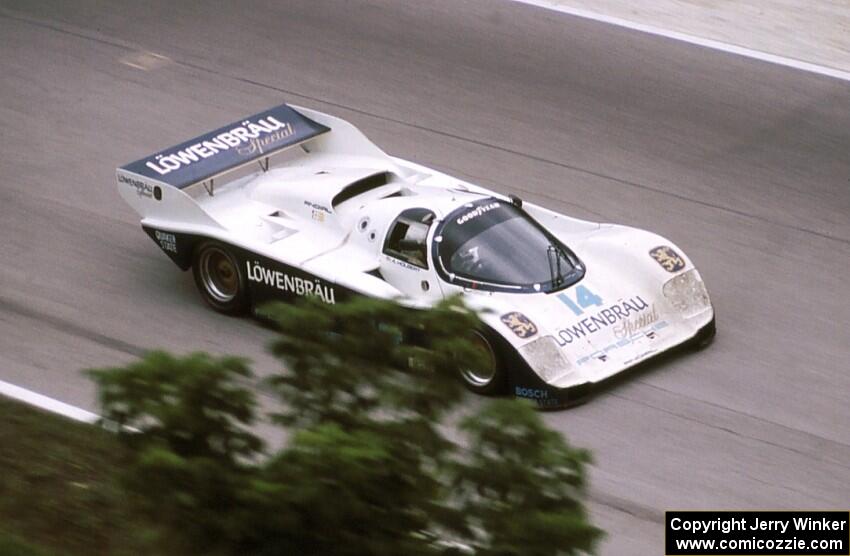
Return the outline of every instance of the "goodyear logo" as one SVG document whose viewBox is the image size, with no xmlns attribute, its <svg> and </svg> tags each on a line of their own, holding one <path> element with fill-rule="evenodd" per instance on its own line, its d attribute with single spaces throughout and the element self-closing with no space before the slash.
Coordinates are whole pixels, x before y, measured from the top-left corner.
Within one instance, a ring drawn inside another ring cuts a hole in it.
<svg viewBox="0 0 850 556">
<path fill-rule="evenodd" d="M 675 250 L 668 246 L 658 246 L 649 251 L 650 256 L 661 266 L 667 271 L 672 273 L 677 272 L 685 267 L 685 262 L 683 258 L 677 254 Z"/>
<path fill-rule="evenodd" d="M 515 334 L 522 339 L 533 337 L 538 331 L 536 325 L 527 317 L 521 313 L 517 312 L 511 312 L 501 316 L 501 321 Z"/>
</svg>

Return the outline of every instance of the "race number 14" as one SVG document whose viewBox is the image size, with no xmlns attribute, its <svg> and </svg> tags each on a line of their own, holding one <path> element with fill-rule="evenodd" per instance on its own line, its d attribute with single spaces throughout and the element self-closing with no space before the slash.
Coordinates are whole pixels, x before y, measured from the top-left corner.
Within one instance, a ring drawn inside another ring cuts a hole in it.
<svg viewBox="0 0 850 556">
<path fill-rule="evenodd" d="M 575 288 L 575 301 L 571 298 L 567 292 L 560 293 L 557 297 L 563 303 L 577 316 L 583 315 L 585 309 L 592 306 L 601 306 L 603 302 L 601 297 L 592 293 L 586 286 L 580 285 Z"/>
</svg>

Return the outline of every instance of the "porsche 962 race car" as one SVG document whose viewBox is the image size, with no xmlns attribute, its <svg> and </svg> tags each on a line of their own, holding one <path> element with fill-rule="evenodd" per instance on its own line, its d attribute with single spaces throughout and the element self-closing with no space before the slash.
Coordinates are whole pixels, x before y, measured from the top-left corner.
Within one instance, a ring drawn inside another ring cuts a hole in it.
<svg viewBox="0 0 850 556">
<path fill-rule="evenodd" d="M 330 305 L 355 295 L 391 299 L 413 307 L 426 307 L 459 292 L 468 306 L 480 312 L 486 328 L 470 332 L 487 356 L 482 367 L 463 372 L 461 378 L 471 390 L 487 394 L 507 391 L 549 408 L 569 404 L 592 385 L 683 343 L 706 343 L 714 335 L 714 311 L 699 273 L 684 253 L 670 241 L 644 230 L 574 219 L 511 196 L 505 196 L 423 166 L 387 155 L 349 122 L 309 109 L 282 104 L 117 169 L 118 192 L 142 218 L 142 228 L 183 271 L 191 268 L 201 295 L 211 307 L 226 314 L 240 313 L 269 300 L 313 296 Z"/>
</svg>

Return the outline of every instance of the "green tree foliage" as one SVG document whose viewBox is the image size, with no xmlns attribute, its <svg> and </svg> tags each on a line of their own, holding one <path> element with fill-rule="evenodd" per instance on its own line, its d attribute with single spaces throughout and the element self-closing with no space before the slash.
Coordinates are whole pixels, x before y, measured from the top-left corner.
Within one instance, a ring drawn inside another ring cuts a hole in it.
<svg viewBox="0 0 850 556">
<path fill-rule="evenodd" d="M 475 364 L 482 355 L 464 338 L 480 321 L 455 298 L 427 311 L 415 311 L 390 302 L 361 299 L 333 306 L 311 301 L 294 307 L 281 304 L 267 311 L 281 332 L 270 348 L 283 361 L 287 370 L 269 381 L 278 394 L 283 409 L 275 416 L 282 425 L 302 427 L 303 431 L 273 465 L 277 478 L 297 471 L 300 477 L 324 476 L 323 484 L 291 486 L 286 494 L 308 519 L 322 500 L 337 500 L 345 504 L 325 504 L 328 512 L 319 521 L 340 534 L 331 553 L 326 530 L 305 528 L 300 547 L 310 546 L 318 554 L 416 554 L 430 552 L 429 532 L 458 519 L 455 511 L 444 505 L 446 465 L 455 446 L 438 429 L 444 415 L 460 402 L 465 392 L 457 377 L 461 366 Z"/>
<path fill-rule="evenodd" d="M 163 352 L 151 352 L 140 361 L 123 368 L 111 368 L 88 371 L 99 387 L 99 401 L 105 411 L 104 417 L 122 427 L 141 431 L 141 435 L 129 435 L 129 439 L 162 445 L 179 456 L 216 458 L 234 465 L 239 457 L 252 457 L 262 449 L 262 442 L 244 427 L 254 424 L 256 417 L 256 401 L 250 390 L 246 389 L 244 380 L 253 377 L 246 360 L 235 357 L 215 358 L 199 352 L 181 359 Z"/>
<path fill-rule="evenodd" d="M 300 430 L 287 448 L 271 460 L 262 473 L 265 483 L 273 486 L 266 498 L 266 512 L 283 518 L 256 532 L 257 553 L 271 555 L 293 554 L 354 556 L 364 554 L 379 556 L 434 554 L 424 534 L 433 520 L 429 507 L 438 494 L 434 489 L 434 478 L 421 470 L 420 453 L 403 453 L 392 439 L 368 430 L 345 431 L 333 423 Z"/>
<path fill-rule="evenodd" d="M 154 352 L 126 367 L 88 371 L 99 385 L 99 397 L 105 418 L 117 424 L 121 435 L 135 455 L 126 475 L 126 486 L 140 500 L 152 517 L 170 526 L 191 545 L 205 547 L 234 544 L 242 537 L 240 517 L 246 510 L 243 498 L 248 497 L 253 461 L 260 453 L 263 443 L 248 429 L 256 420 L 256 399 L 244 382 L 252 376 L 245 360 L 233 357 L 216 358 L 198 353 L 180 358 L 161 352 Z"/>
<path fill-rule="evenodd" d="M 285 368 L 265 383 L 282 401 L 273 418 L 279 425 L 295 428 L 284 450 L 260 457 L 261 443 L 247 428 L 256 418 L 256 402 L 249 383 L 251 374 L 243 360 L 195 355 L 180 359 L 158 352 L 127 368 L 94 371 L 106 417 L 141 431 L 122 435 L 136 456 L 128 471 L 128 485 L 172 530 L 204 553 L 274 555 L 423 555 L 451 553 L 443 539 L 452 539 L 481 555 L 590 553 L 600 533 L 588 523 L 583 506 L 587 452 L 570 448 L 559 434 L 546 428 L 535 411 L 523 403 L 502 400 L 490 403 L 462 420 L 460 446 L 445 436 L 446 421 L 464 398 L 457 371 L 481 357 L 466 337 L 481 322 L 455 298 L 429 311 L 414 311 L 389 302 L 363 299 L 331 306 L 313 302 L 269 307 L 266 312 L 281 331 L 270 347 Z"/>
<path fill-rule="evenodd" d="M 46 556 L 49 554 L 42 549 L 34 546 L 18 538 L 0 531 L 0 556 Z"/>
<path fill-rule="evenodd" d="M 430 310 L 412 310 L 391 302 L 361 298 L 343 304 L 329 305 L 313 300 L 294 306 L 278 304 L 265 313 L 276 322 L 281 334 L 271 345 L 271 349 L 286 365 L 287 371 L 271 381 L 286 408 L 277 416 L 282 424 L 304 426 L 332 422 L 343 428 L 371 426 L 380 421 L 410 421 L 434 423 L 460 400 L 463 390 L 457 379 L 458 369 L 465 365 L 474 364 L 481 355 L 466 340 L 466 334 L 480 323 L 476 315 L 465 308 L 458 299 L 451 299 Z"/>
<path fill-rule="evenodd" d="M 602 532 L 588 522 L 584 506 L 586 482 L 584 467 L 591 459 L 587 451 L 570 447 L 559 433 L 548 428 L 530 404 L 511 400 L 499 400 L 490 403 L 478 412 L 464 419 L 460 428 L 467 433 L 468 444 L 462 460 L 456 467 L 455 480 L 463 512 L 471 533 L 468 542 L 480 556 L 504 556 L 518 554 L 529 556 L 590 553 Z"/>
</svg>

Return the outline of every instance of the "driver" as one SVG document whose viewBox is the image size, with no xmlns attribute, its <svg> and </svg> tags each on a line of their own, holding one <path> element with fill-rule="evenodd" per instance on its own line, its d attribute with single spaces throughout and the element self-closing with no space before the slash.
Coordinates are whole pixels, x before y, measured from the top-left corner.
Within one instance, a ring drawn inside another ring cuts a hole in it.
<svg viewBox="0 0 850 556">
<path fill-rule="evenodd" d="M 466 273 L 472 273 L 478 268 L 481 263 L 479 253 L 479 246 L 475 246 L 457 254 L 458 260 L 458 266 L 460 270 Z"/>
</svg>

